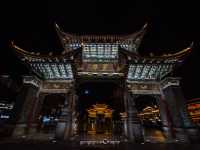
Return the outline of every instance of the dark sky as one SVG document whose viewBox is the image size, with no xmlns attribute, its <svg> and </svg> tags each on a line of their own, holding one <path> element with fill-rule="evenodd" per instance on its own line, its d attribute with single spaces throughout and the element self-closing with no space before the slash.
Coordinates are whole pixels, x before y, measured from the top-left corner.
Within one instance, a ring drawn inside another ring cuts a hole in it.
<svg viewBox="0 0 200 150">
<path fill-rule="evenodd" d="M 17 44 L 25 49 L 32 51 L 39 51 L 44 52 L 52 50 L 53 51 L 61 51 L 62 49 L 54 28 L 54 22 L 57 22 L 66 32 L 89 33 L 113 33 L 120 34 L 131 33 L 139 29 L 147 22 L 149 24 L 147 33 L 145 36 L 141 46 L 139 49 L 141 53 L 147 53 L 151 51 L 156 53 L 169 52 L 174 52 L 182 49 L 188 46 L 193 41 L 195 42 L 194 49 L 191 55 L 177 71 L 178 75 L 183 78 L 182 82 L 184 94 L 187 99 L 190 99 L 196 97 L 200 97 L 199 86 L 200 78 L 199 68 L 200 48 L 199 50 L 200 24 L 198 21 L 200 17 L 197 4 L 191 1 L 187 1 L 187 3 L 183 1 L 169 2 L 171 1 L 161 1 L 157 2 L 152 0 L 109 1 L 99 0 L 101 1 L 90 0 L 92 1 L 81 0 L 49 1 L 43 0 L 42 2 L 32 1 L 15 2 L 7 1 L 0 6 L 2 6 L 0 11 L 1 23 L 0 39 L 1 47 L 1 72 L 16 72 L 21 71 L 20 66 L 13 55 L 11 51 L 8 47 L 8 40 L 15 40 Z"/>
</svg>

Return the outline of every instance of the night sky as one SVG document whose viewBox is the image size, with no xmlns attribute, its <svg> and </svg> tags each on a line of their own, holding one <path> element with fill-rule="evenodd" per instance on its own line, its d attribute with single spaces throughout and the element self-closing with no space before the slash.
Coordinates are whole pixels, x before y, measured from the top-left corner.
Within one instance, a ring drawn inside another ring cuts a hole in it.
<svg viewBox="0 0 200 150">
<path fill-rule="evenodd" d="M 141 45 L 139 51 L 143 54 L 151 52 L 158 54 L 165 52 L 175 52 L 187 47 L 194 40 L 194 48 L 192 54 L 187 58 L 182 66 L 176 71 L 177 75 L 183 78 L 182 83 L 183 91 L 186 99 L 200 97 L 199 86 L 200 78 L 199 68 L 200 51 L 199 47 L 200 31 L 200 24 L 198 21 L 200 17 L 198 7 L 199 5 L 189 1 L 187 3 L 183 1 L 178 2 L 162 1 L 157 2 L 149 0 L 140 0 L 136 1 L 132 0 L 128 1 L 124 0 L 120 2 L 118 1 L 106 1 L 102 0 L 97 2 L 93 0 L 89 1 L 82 0 L 82 1 L 73 0 L 57 1 L 47 1 L 43 0 L 42 3 L 34 1 L 15 2 L 7 1 L 1 5 L 3 9 L 0 10 L 1 18 L 0 44 L 1 52 L 0 58 L 1 73 L 22 73 L 26 72 L 13 54 L 11 49 L 8 46 L 9 40 L 14 40 L 17 45 L 27 50 L 46 52 L 51 51 L 58 52 L 63 50 L 55 31 L 54 24 L 56 21 L 66 32 L 79 33 L 96 33 L 125 34 L 132 33 L 138 30 L 147 22 L 149 24 L 147 32 Z"/>
</svg>

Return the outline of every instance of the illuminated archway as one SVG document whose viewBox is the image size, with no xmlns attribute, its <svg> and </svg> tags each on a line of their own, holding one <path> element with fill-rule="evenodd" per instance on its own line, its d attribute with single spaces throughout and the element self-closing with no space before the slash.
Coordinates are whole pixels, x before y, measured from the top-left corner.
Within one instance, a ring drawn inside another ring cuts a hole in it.
<svg viewBox="0 0 200 150">
<path fill-rule="evenodd" d="M 139 117 L 143 126 L 145 140 L 148 142 L 148 140 L 153 140 L 161 142 L 164 142 L 165 140 L 165 136 L 162 129 L 162 121 L 160 113 L 160 109 L 158 96 L 154 95 L 141 95 L 139 96 L 138 96 L 134 99 L 138 113 L 138 117 Z"/>
<path fill-rule="evenodd" d="M 109 80 L 105 81 L 101 80 L 91 80 L 83 82 L 77 86 L 78 103 L 77 104 L 78 118 L 79 133 L 80 135 L 84 134 L 95 134 L 101 135 L 105 134 L 109 135 L 114 136 L 117 134 L 122 134 L 122 125 L 120 113 L 125 111 L 124 108 L 124 104 L 123 93 L 124 89 L 121 86 L 120 80 L 116 79 L 114 80 Z"/>
</svg>

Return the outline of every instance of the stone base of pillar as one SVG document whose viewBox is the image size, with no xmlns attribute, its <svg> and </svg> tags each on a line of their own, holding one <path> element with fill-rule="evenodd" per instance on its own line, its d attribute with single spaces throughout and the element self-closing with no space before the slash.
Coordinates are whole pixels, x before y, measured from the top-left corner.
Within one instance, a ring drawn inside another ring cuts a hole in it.
<svg viewBox="0 0 200 150">
<path fill-rule="evenodd" d="M 174 128 L 174 130 L 176 137 L 177 142 L 180 142 L 189 143 L 189 139 L 187 134 L 184 128 Z"/>
<path fill-rule="evenodd" d="M 16 138 L 20 138 L 28 134 L 26 133 L 28 132 L 27 129 L 27 125 L 23 123 L 24 124 L 18 124 L 16 125 L 12 135 L 12 137 Z"/>
<path fill-rule="evenodd" d="M 64 138 L 66 126 L 67 123 L 65 122 L 58 122 L 56 128 L 56 134 L 55 135 L 56 139 L 63 140 Z"/>
<path fill-rule="evenodd" d="M 141 124 L 134 124 L 134 131 L 135 141 L 136 143 L 140 143 L 144 142 L 144 138 L 143 131 Z"/>
<path fill-rule="evenodd" d="M 164 126 L 166 127 L 162 127 L 164 134 L 167 140 L 169 141 L 173 140 L 174 137 L 173 137 L 172 133 L 171 128 Z"/>
<path fill-rule="evenodd" d="M 67 122 L 58 122 L 56 128 L 55 138 L 61 140 L 69 140 L 69 139 L 71 135 L 72 130 L 71 130 L 70 126 L 72 126 Z"/>
<path fill-rule="evenodd" d="M 189 128 L 184 130 L 186 131 L 186 132 L 188 136 L 191 143 L 199 143 L 200 139 L 200 130 L 196 128 Z"/>
<path fill-rule="evenodd" d="M 32 134 L 30 135 L 37 133 L 37 124 L 32 124 L 30 128 L 29 126 L 28 133 L 28 134 Z"/>
<path fill-rule="evenodd" d="M 127 137 L 128 137 L 127 124 L 127 122 L 125 120 L 123 126 L 124 132 L 124 136 Z"/>
<path fill-rule="evenodd" d="M 144 138 L 143 131 L 141 125 L 142 124 L 131 124 L 133 125 L 129 126 L 128 133 L 129 131 L 128 135 L 129 141 L 132 142 L 136 143 L 140 143 L 144 142 Z"/>
<path fill-rule="evenodd" d="M 64 133 L 64 140 L 69 140 L 71 138 L 72 132 L 71 124 L 68 122 L 66 125 L 66 127 Z"/>
<path fill-rule="evenodd" d="M 36 134 L 37 132 L 37 124 L 32 124 L 28 129 L 27 124 L 23 124 L 25 123 L 21 124 L 18 124 L 16 125 L 14 131 L 13 129 L 12 137 L 15 138 L 22 138 L 27 136 Z"/>
</svg>

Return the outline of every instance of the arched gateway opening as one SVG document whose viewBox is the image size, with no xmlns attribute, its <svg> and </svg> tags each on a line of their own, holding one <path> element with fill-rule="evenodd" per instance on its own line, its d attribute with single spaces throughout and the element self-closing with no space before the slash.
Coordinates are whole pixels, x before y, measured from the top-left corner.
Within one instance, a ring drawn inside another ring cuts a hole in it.
<svg viewBox="0 0 200 150">
<path fill-rule="evenodd" d="M 124 110 L 123 89 L 124 88 L 120 87 L 119 81 L 115 80 L 117 81 L 86 81 L 82 83 L 77 86 L 78 104 L 77 103 L 78 121 L 78 134 L 79 134 L 81 138 L 87 139 L 100 140 L 102 139 L 119 138 L 123 131 L 120 113 L 125 111 Z"/>
<path fill-rule="evenodd" d="M 162 127 L 162 121 L 160 113 L 159 99 L 158 97 L 160 96 L 152 95 L 140 95 L 142 96 L 138 96 L 134 99 L 136 106 L 136 108 L 138 112 L 138 116 L 141 121 L 141 123 L 143 127 L 144 137 L 147 142 L 150 141 L 155 141 L 164 142 L 165 140 L 165 138 L 164 133 Z"/>
<path fill-rule="evenodd" d="M 64 95 L 60 94 L 49 94 L 45 96 L 43 102 L 38 119 L 38 132 L 48 134 L 54 134 L 55 132 L 58 120 L 61 115 L 62 109 L 64 106 L 65 99 L 66 99 Z"/>
</svg>

